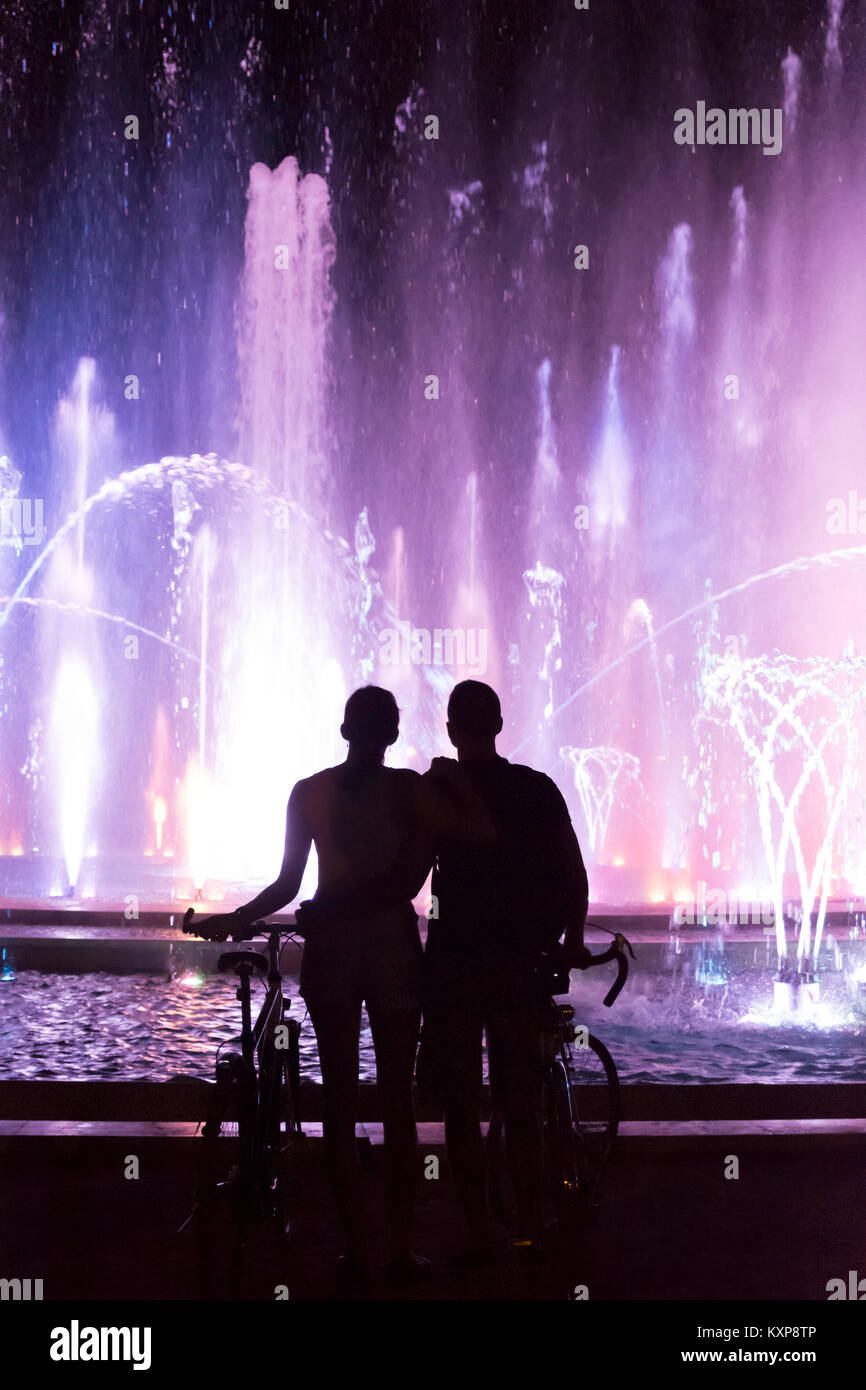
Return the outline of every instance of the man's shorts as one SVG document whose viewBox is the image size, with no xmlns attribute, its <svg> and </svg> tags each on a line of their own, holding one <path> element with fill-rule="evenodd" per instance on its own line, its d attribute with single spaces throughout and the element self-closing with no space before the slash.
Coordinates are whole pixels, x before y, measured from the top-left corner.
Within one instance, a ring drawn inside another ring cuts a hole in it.
<svg viewBox="0 0 866 1390">
<path fill-rule="evenodd" d="M 309 1006 L 358 1006 L 363 1002 L 371 1009 L 381 1012 L 416 1011 L 421 1009 L 423 952 L 418 929 L 418 919 L 410 904 L 381 916 L 364 921 L 344 922 L 314 929 L 305 941 L 300 978 L 300 993 Z"/>
<path fill-rule="evenodd" d="M 427 1099 L 479 1109 L 482 1101 L 482 1036 L 486 1034 L 490 1081 L 496 1105 L 505 1112 L 536 1104 L 541 1080 L 539 1041 L 541 1009 L 530 961 L 482 959 L 471 961 L 428 957 L 425 974 L 425 1002 L 418 1084 Z"/>
</svg>

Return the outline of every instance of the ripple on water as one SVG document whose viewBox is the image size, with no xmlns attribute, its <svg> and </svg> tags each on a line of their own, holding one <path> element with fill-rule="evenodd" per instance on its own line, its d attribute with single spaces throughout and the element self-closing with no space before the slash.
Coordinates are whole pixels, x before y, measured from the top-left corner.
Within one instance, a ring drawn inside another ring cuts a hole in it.
<svg viewBox="0 0 866 1390">
<path fill-rule="evenodd" d="M 568 997 L 575 1008 L 576 1021 L 588 1026 L 609 1048 L 623 1082 L 672 1084 L 837 1081 L 866 1081 L 866 1050 L 863 1046 L 862 1018 L 853 1015 L 841 999 L 835 1003 L 838 1020 L 828 1029 L 809 1024 L 778 1023 L 769 1016 L 753 1022 L 742 1019 L 747 1009 L 695 1007 L 703 1001 L 667 989 L 663 980 L 645 982 L 646 990 L 629 998 L 626 992 L 610 1011 L 602 1007 L 596 983 L 578 976 Z M 753 1002 L 763 1003 L 759 989 Z"/>
<path fill-rule="evenodd" d="M 36 1079 L 168 1080 L 174 1078 L 211 1078 L 217 1046 L 237 1041 L 239 1017 L 234 983 L 221 976 L 205 976 L 201 985 L 194 989 L 160 975 L 46 975 L 25 971 L 3 986 L 3 1026 L 0 1038 L 0 1076 Z M 609 1046 L 623 1082 L 679 1084 L 757 1082 L 866 1081 L 866 1053 L 861 1022 L 824 1031 L 814 1027 L 741 1023 L 735 1013 L 720 1021 L 700 1014 L 689 1002 L 640 995 L 608 1011 L 601 1006 L 597 990 L 572 991 L 578 1022 L 585 1023 Z M 302 1021 L 301 1066 L 304 1079 L 320 1082 L 315 1038 L 295 981 L 287 981 L 294 1014 Z M 375 1077 L 375 1059 L 369 1027 L 364 1016 L 360 1047 L 360 1076 L 367 1081 Z"/>
</svg>

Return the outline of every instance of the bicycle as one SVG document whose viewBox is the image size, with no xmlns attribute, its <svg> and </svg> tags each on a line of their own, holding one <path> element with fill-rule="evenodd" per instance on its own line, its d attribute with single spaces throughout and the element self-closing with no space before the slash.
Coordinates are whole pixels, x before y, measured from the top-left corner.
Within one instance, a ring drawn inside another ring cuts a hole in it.
<svg viewBox="0 0 866 1390">
<path fill-rule="evenodd" d="M 194 1207 L 178 1234 L 195 1221 L 200 1292 L 205 1299 L 238 1298 L 242 1289 L 247 1248 L 253 1227 L 269 1219 L 281 1244 L 291 1237 L 288 1213 L 292 1194 L 290 1156 L 304 1137 L 300 1119 L 300 1022 L 288 1016 L 292 1001 L 283 997 L 279 959 L 282 940 L 293 935 L 258 921 L 245 930 L 233 931 L 227 915 L 225 932 L 213 933 L 208 939 L 244 941 L 266 934 L 267 950 L 232 950 L 218 956 L 218 970 L 234 972 L 239 982 L 236 996 L 241 1005 L 241 1035 L 218 1048 L 215 1080 L 202 1133 L 203 1139 Z M 254 972 L 266 975 L 266 991 L 256 1022 L 252 1024 L 251 981 Z M 192 925 L 194 909 L 189 908 L 183 920 L 184 934 L 204 935 Z"/>
<path fill-rule="evenodd" d="M 542 1225 L 561 1229 L 572 1222 L 580 1210 L 591 1210 L 598 1205 L 602 1177 L 619 1127 L 619 1082 L 613 1058 L 602 1042 L 582 1028 L 579 1042 L 572 1004 L 558 1004 L 553 996 L 568 992 L 569 972 L 560 966 L 555 955 L 541 955 L 535 973 L 540 996 L 539 1048 L 542 1071 Z M 492 1111 L 487 1137 L 488 1183 L 492 1209 L 505 1228 L 513 1231 L 516 1223 L 516 1205 L 510 1183 L 506 1158 L 504 1117 L 500 1111 Z M 629 967 L 624 948 L 634 957 L 634 951 L 623 933 L 611 933 L 615 940 L 606 951 L 592 957 L 584 969 L 617 959 L 618 976 L 602 1002 L 610 1008 L 626 983 Z"/>
</svg>

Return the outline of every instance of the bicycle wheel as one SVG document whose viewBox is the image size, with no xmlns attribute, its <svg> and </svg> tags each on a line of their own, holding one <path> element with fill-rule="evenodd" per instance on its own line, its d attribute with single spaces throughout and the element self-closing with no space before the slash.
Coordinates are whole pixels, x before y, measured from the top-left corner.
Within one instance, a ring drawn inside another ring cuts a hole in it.
<svg viewBox="0 0 866 1390">
<path fill-rule="evenodd" d="M 299 1075 L 298 1025 L 293 1019 L 289 1024 L 289 1049 L 272 1050 L 262 1072 L 262 1130 L 264 1138 L 261 1159 L 261 1198 L 267 1214 L 272 1220 L 277 1238 L 282 1244 L 291 1239 L 290 1208 L 296 1195 L 292 1172 L 292 1161 L 302 1135 L 297 1108 L 300 1088 Z"/>
<path fill-rule="evenodd" d="M 517 1223 L 517 1209 L 508 1169 L 503 1116 L 495 1111 L 491 1116 L 486 1143 L 487 1179 L 489 1205 L 493 1215 L 508 1232 L 514 1231 Z"/>
<path fill-rule="evenodd" d="M 579 1138 L 574 1121 L 572 1092 L 568 1074 L 562 1060 L 557 1058 L 551 1065 L 544 1082 L 544 1194 L 550 1206 L 549 1218 L 551 1223 L 561 1227 L 575 1216 L 577 1200 L 582 1194 Z"/>
<path fill-rule="evenodd" d="M 569 1048 L 567 1060 L 569 1073 L 572 1117 L 577 1140 L 578 1182 L 581 1195 L 595 1199 L 601 1180 L 617 1132 L 619 1119 L 619 1083 L 615 1065 L 606 1047 L 592 1035 L 588 1035 L 586 1047 Z"/>
<path fill-rule="evenodd" d="M 544 1076 L 541 1100 L 541 1180 L 539 1217 L 545 1230 L 563 1226 L 573 1215 L 581 1191 L 577 1132 L 573 1123 L 568 1075 L 559 1058 L 549 1064 Z M 509 1172 L 504 1117 L 494 1112 L 489 1125 L 486 1148 L 489 1203 L 492 1213 L 506 1230 L 513 1233 L 517 1226 L 517 1204 Z"/>
<path fill-rule="evenodd" d="M 290 1019 L 289 1024 L 289 1044 L 285 1066 L 285 1078 L 288 1091 L 286 1119 L 287 1133 L 290 1123 L 293 1134 L 298 1138 L 303 1138 L 300 1116 L 300 1038 L 301 1024 L 295 1019 Z"/>
<path fill-rule="evenodd" d="M 242 1289 L 251 1201 L 249 1186 L 254 1140 L 255 1098 L 243 1069 L 242 1058 L 225 1058 L 218 1068 L 218 1076 L 203 1129 L 195 1214 L 197 1258 L 200 1297 L 209 1300 L 238 1299 Z"/>
</svg>

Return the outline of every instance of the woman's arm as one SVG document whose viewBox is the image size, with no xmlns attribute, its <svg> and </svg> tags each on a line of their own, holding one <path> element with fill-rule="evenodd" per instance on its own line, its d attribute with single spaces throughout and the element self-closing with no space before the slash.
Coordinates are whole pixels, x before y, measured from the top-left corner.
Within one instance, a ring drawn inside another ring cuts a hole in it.
<svg viewBox="0 0 866 1390">
<path fill-rule="evenodd" d="M 444 838 L 457 839 L 479 846 L 492 846 L 496 840 L 496 829 L 487 807 L 464 768 L 456 760 L 444 757 L 433 758 L 429 771 L 421 779 L 419 813 L 436 843 Z"/>
<path fill-rule="evenodd" d="M 306 811 L 305 781 L 299 781 L 293 789 L 287 807 L 285 846 L 282 864 L 277 878 L 251 901 L 236 910 L 236 914 L 245 925 L 276 912 L 293 900 L 298 894 L 309 854 L 312 838 Z"/>
</svg>

